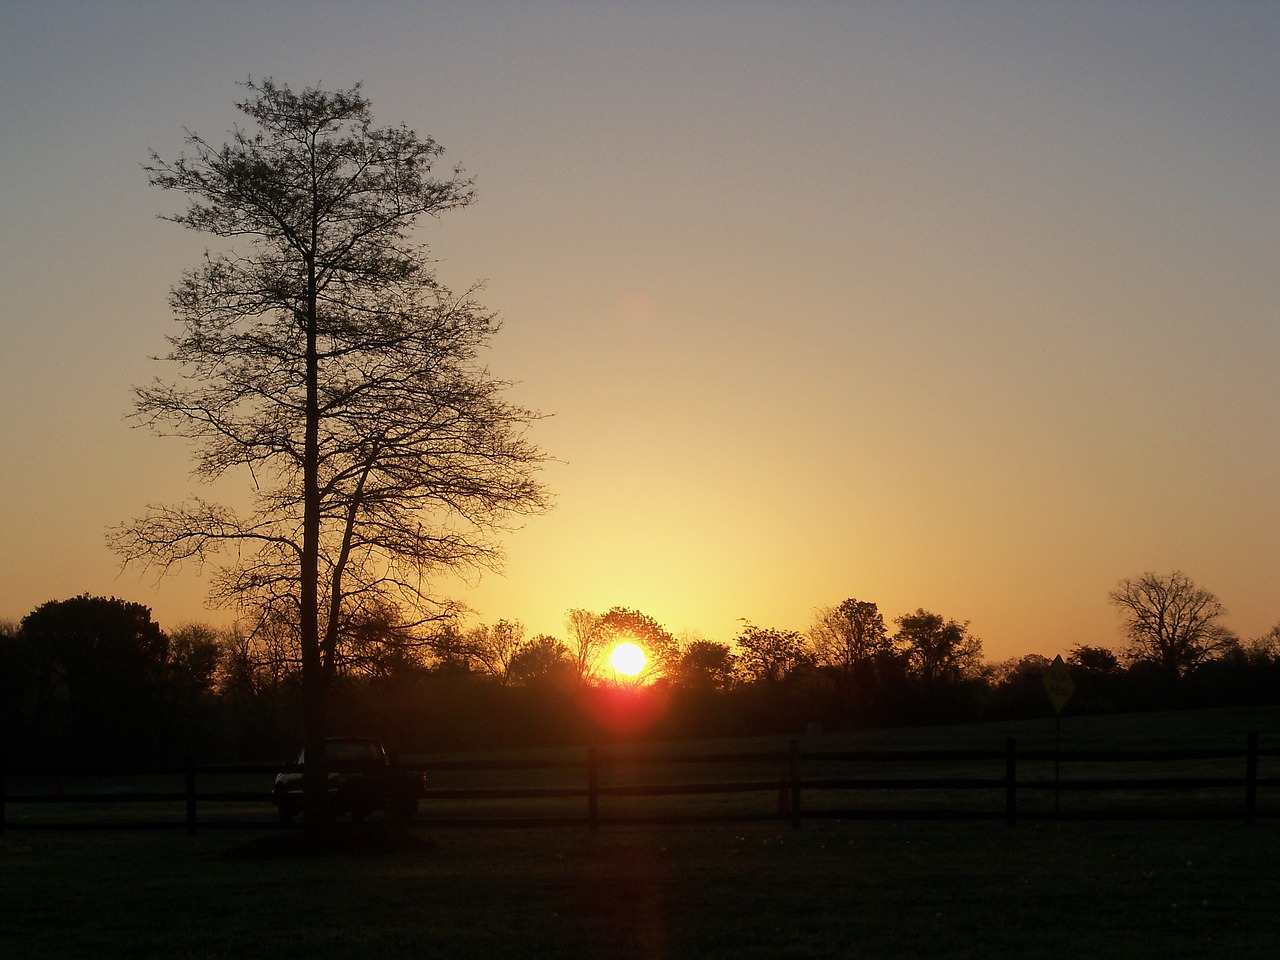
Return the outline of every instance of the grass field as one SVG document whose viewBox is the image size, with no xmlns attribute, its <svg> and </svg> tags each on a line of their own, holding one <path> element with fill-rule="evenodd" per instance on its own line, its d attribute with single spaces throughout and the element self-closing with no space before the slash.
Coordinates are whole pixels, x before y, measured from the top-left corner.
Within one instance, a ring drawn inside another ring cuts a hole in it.
<svg viewBox="0 0 1280 960">
<path fill-rule="evenodd" d="M 8 836 L 0 844 L 0 951 L 6 958 L 159 957 L 188 958 L 312 957 L 316 958 L 675 957 L 734 958 L 831 957 L 1029 958 L 1270 958 L 1280 937 L 1280 894 L 1275 825 L 1041 824 L 1010 828 L 988 824 L 818 824 L 798 832 L 752 827 L 707 826 L 518 831 L 455 830 L 382 838 L 388 824 L 363 824 L 348 849 L 295 857 L 298 836 L 124 834 Z"/>
<path fill-rule="evenodd" d="M 1271 958 L 1280 940 L 1280 823 L 1270 819 L 1249 827 L 1240 822 L 1110 823 L 950 823 L 810 822 L 799 832 L 778 823 L 520 830 L 415 827 L 402 834 L 386 821 L 349 826 L 328 847 L 314 849 L 303 832 L 26 833 L 14 829 L 0 839 L 0 958 L 402 958 L 733 958 L 821 957 L 1036 958 Z M 1275 744 L 1280 710 L 1091 719 L 1064 730 L 1064 748 L 1222 745 L 1253 729 Z M 912 749 L 987 746 L 1009 728 L 984 726 L 824 736 L 820 748 Z"/>
<path fill-rule="evenodd" d="M 811 734 L 798 738 L 805 759 L 800 767 L 802 779 L 977 778 L 991 785 L 976 789 L 805 789 L 801 808 L 810 815 L 911 811 L 920 816 L 947 810 L 1002 819 L 1005 814 L 1005 739 L 1015 738 L 1020 752 L 1052 749 L 1055 731 L 1052 718 L 1018 722 Z M 753 818 L 779 814 L 781 799 L 777 784 L 788 775 L 789 736 L 750 739 L 601 746 L 599 813 L 604 818 L 711 816 Z M 586 747 L 405 758 L 442 763 L 426 774 L 433 794 L 420 805 L 420 817 L 436 826 L 479 818 L 585 819 Z M 1146 814 L 1244 817 L 1244 789 L 1237 784 L 1193 791 L 1144 789 L 1125 793 L 1072 790 L 1073 781 L 1155 777 L 1241 778 L 1245 771 L 1242 757 L 1201 760 L 1063 763 L 1060 776 L 1065 788 L 1055 797 L 1053 761 L 1022 759 L 1017 766 L 1019 817 L 1110 816 L 1139 819 Z M 164 822 L 179 830 L 185 825 L 184 775 L 180 767 L 171 774 L 74 776 L 8 776 L 7 794 L 73 802 L 9 802 L 4 809 L 8 825 Z M 1241 709 L 1069 718 L 1062 723 L 1062 750 L 1223 748 L 1242 753 L 1248 732 L 1258 732 L 1263 749 L 1280 746 L 1280 708 Z M 202 773 L 196 778 L 199 793 L 233 791 L 257 798 L 232 803 L 214 800 L 199 803 L 199 823 L 271 824 L 276 819 L 267 794 L 276 766 L 266 763 L 257 773 Z M 991 755 L 978 759 L 847 762 L 820 758 L 845 751 L 979 750 Z M 624 796 L 618 791 L 727 782 L 773 784 L 749 792 Z M 531 789 L 578 792 L 577 796 L 458 798 L 448 791 Z M 1259 815 L 1274 818 L 1280 810 L 1280 792 L 1273 786 L 1258 790 Z M 1280 779 L 1280 757 L 1263 756 L 1258 771 L 1261 778 Z M 523 762 L 521 769 L 496 770 L 467 767 L 469 761 Z M 731 762 L 708 763 L 696 757 L 735 754 Z M 172 800 L 151 802 L 144 794 L 171 794 Z M 551 762 L 559 767 L 529 768 L 529 762 Z"/>
</svg>

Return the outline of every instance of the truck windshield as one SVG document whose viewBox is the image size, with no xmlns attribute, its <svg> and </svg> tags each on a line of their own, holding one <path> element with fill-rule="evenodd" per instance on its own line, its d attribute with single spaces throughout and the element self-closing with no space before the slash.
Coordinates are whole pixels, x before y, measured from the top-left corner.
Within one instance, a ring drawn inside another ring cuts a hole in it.
<svg viewBox="0 0 1280 960">
<path fill-rule="evenodd" d="M 326 751 L 329 761 L 348 762 L 381 762 L 383 758 L 380 745 L 373 741 L 336 741 L 326 743 Z M 299 753 L 297 764 L 305 763 L 305 749 Z"/>
</svg>

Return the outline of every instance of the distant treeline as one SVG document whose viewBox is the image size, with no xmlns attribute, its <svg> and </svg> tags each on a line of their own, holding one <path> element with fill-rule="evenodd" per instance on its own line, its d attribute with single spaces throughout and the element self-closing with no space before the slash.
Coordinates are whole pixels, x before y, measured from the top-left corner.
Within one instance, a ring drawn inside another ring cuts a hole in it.
<svg viewBox="0 0 1280 960">
<path fill-rule="evenodd" d="M 873 603 L 850 600 L 819 613 L 807 633 L 746 625 L 733 644 L 673 637 L 651 618 L 635 610 L 569 611 L 566 640 L 545 636 L 526 638 L 520 624 L 506 621 L 462 630 L 451 624 L 415 637 L 367 628 L 350 642 L 329 687 L 328 733 L 377 736 L 401 754 L 605 742 L 628 738 L 697 738 L 1052 716 L 1042 679 L 1050 661 L 1038 654 L 988 663 L 968 626 L 921 609 L 895 619 L 892 634 Z M 287 626 L 262 624 L 253 632 L 192 624 L 162 631 L 142 604 L 84 596 L 42 605 L 17 624 L 0 627 L 0 705 L 5 763 L 168 761 L 190 754 L 204 760 L 286 757 L 303 738 L 300 672 Z M 1223 643 L 1175 669 L 1137 643 L 1122 655 L 1098 646 L 1077 645 L 1066 658 L 1075 689 L 1068 714 L 1280 703 L 1280 630 L 1252 641 Z M 638 643 L 650 654 L 649 668 L 636 679 L 615 677 L 607 653 L 623 638 Z"/>
</svg>

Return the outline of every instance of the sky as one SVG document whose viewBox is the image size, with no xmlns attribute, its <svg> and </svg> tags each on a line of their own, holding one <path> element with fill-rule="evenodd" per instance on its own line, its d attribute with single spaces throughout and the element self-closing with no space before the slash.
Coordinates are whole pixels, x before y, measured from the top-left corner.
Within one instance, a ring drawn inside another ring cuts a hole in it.
<svg viewBox="0 0 1280 960">
<path fill-rule="evenodd" d="M 554 461 L 542 472 L 556 506 L 507 535 L 504 572 L 438 588 L 469 603 L 484 622 L 506 619 L 561 637 L 568 609 L 637 608 L 678 634 L 728 643 L 743 624 L 805 630 L 818 610 L 849 597 L 876 602 L 888 620 L 921 607 L 970 624 L 991 660 L 1123 642 L 1108 594 L 1120 578 L 1180 569 L 1226 604 L 1226 625 L 1247 639 L 1280 620 L 1280 4 L 1233 2 L 916 3 L 538 0 L 484 3 L 0 0 L 0 545 L 0 619 L 19 619 L 42 602 L 88 593 L 145 602 L 162 625 L 231 619 L 204 606 L 202 573 L 123 571 L 104 541 L 107 528 L 194 492 L 189 447 L 131 426 L 132 387 L 165 374 L 168 290 L 214 241 L 158 219 L 181 201 L 146 185 L 148 151 L 177 156 L 184 126 L 220 143 L 235 122 L 245 77 L 334 89 L 362 82 L 379 124 L 403 123 L 438 142 L 476 181 L 477 203 L 421 226 L 441 280 L 458 290 L 483 280 L 481 299 L 505 324 L 485 360 L 516 401 L 547 414 L 531 436 Z"/>
</svg>

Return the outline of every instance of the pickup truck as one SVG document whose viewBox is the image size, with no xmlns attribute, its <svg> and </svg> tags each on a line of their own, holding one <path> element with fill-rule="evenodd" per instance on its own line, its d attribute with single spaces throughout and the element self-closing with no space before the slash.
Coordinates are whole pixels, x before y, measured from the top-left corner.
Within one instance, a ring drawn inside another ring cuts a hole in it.
<svg viewBox="0 0 1280 960">
<path fill-rule="evenodd" d="M 325 739 L 328 773 L 328 794 L 329 814 L 336 816 L 348 812 L 354 820 L 361 820 L 372 811 L 379 810 L 398 819 L 411 819 L 416 813 L 418 800 L 424 795 L 425 773 L 400 771 L 377 739 L 344 737 Z M 303 783 L 306 758 L 304 749 L 287 769 L 277 774 L 272 791 L 272 802 L 277 806 L 280 820 L 287 823 L 304 808 Z"/>
</svg>

